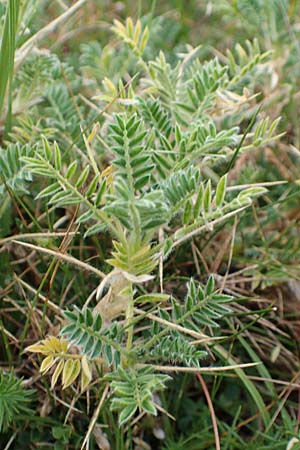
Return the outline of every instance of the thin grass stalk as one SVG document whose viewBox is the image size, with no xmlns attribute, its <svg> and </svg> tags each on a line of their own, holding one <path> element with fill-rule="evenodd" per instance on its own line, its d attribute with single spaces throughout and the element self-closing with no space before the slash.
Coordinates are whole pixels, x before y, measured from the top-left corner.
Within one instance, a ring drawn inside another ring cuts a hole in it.
<svg viewBox="0 0 300 450">
<path fill-rule="evenodd" d="M 2 39 L 1 37 L 0 58 L 0 116 L 2 115 L 5 104 L 6 94 L 7 96 L 7 109 L 5 125 L 5 133 L 9 132 L 11 128 L 12 106 L 12 84 L 14 69 L 14 57 L 16 45 L 16 38 L 17 34 L 20 0 L 9 0 L 7 6 L 4 25 Z"/>
</svg>

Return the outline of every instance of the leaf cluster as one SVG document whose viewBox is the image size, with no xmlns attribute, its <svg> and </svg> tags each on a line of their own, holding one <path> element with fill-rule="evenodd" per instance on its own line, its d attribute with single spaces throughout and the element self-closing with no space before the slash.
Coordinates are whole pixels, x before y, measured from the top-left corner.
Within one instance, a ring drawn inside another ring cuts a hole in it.
<svg viewBox="0 0 300 450">
<path fill-rule="evenodd" d="M 75 307 L 72 311 L 65 311 L 65 316 L 69 323 L 63 327 L 60 332 L 61 335 L 74 345 L 78 346 L 81 350 L 82 354 L 86 355 L 91 360 L 95 358 L 105 358 L 106 364 L 110 367 L 113 363 L 117 366 L 119 364 L 121 347 L 119 342 L 122 340 L 122 331 L 116 326 L 102 330 L 102 319 L 100 313 L 93 314 L 91 308 L 86 308 L 83 312 L 79 309 Z"/>
<path fill-rule="evenodd" d="M 41 353 L 44 357 L 40 367 L 40 371 L 44 376 L 51 368 L 56 367 L 51 378 L 51 388 L 53 389 L 58 381 L 58 380 L 61 375 L 62 389 L 65 389 L 75 382 L 79 375 L 81 374 L 81 390 L 83 391 L 87 387 L 91 380 L 92 376 L 91 369 L 87 357 L 84 355 L 79 355 L 69 351 L 68 344 L 65 340 L 57 338 L 53 336 L 49 336 L 49 337 L 36 344 L 31 345 L 26 348 L 26 351 L 34 353 Z"/>
<path fill-rule="evenodd" d="M 106 375 L 105 377 L 110 383 L 111 388 L 115 395 L 111 404 L 112 409 L 119 411 L 119 424 L 122 425 L 129 421 L 137 411 L 153 415 L 157 415 L 157 407 L 153 398 L 153 392 L 160 391 L 165 389 L 165 384 L 171 378 L 167 375 L 154 373 L 151 367 L 147 367 L 142 369 L 126 371 L 120 367 L 117 372 Z"/>
<path fill-rule="evenodd" d="M 34 390 L 25 389 L 22 384 L 22 380 L 17 378 L 12 372 L 6 373 L 2 371 L 0 374 L 0 432 L 7 432 L 10 427 L 14 427 L 23 422 L 33 413 L 29 405 L 33 398 Z"/>
</svg>

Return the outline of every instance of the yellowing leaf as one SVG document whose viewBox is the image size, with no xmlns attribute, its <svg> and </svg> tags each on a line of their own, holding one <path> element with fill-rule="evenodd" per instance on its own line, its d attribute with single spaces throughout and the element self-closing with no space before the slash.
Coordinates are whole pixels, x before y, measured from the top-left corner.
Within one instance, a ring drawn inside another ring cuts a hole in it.
<svg viewBox="0 0 300 450">
<path fill-rule="evenodd" d="M 62 382 L 63 385 L 62 388 L 65 389 L 73 383 L 79 375 L 81 367 L 80 360 L 76 359 L 76 360 L 69 359 L 66 363 L 63 369 Z"/>
<path fill-rule="evenodd" d="M 40 368 L 40 372 L 44 374 L 52 367 L 56 360 L 52 355 L 48 355 L 43 361 Z"/>
<path fill-rule="evenodd" d="M 81 392 L 82 392 L 86 389 L 90 382 L 90 380 L 84 372 L 82 370 L 81 375 Z"/>
<path fill-rule="evenodd" d="M 59 350 L 63 353 L 67 353 L 69 344 L 68 343 L 68 342 L 63 339 L 60 339 L 60 346 L 61 350 Z"/>
<path fill-rule="evenodd" d="M 41 353 L 47 355 L 49 352 L 47 348 L 46 348 L 44 344 L 40 343 L 36 343 L 36 344 L 31 345 L 27 347 L 26 347 L 25 351 L 36 353 Z"/>
<path fill-rule="evenodd" d="M 111 175 L 113 171 L 113 166 L 110 165 L 108 166 L 102 171 L 101 176 L 103 177 Z M 106 79 L 106 80 L 110 81 L 107 79 Z"/>
<path fill-rule="evenodd" d="M 62 371 L 64 366 L 64 361 L 65 360 L 61 359 L 58 364 L 52 376 L 51 383 L 51 388 L 52 390 L 55 386 L 57 382 L 58 378 Z"/>
<path fill-rule="evenodd" d="M 89 365 L 86 355 L 84 355 L 81 361 L 81 366 L 82 370 L 81 375 L 81 391 L 84 391 L 89 384 L 92 378 L 92 374 Z"/>
<path fill-rule="evenodd" d="M 68 359 L 64 366 L 63 370 L 62 379 L 62 384 L 65 385 L 66 381 L 68 381 L 72 373 L 73 367 L 73 361 L 72 359 Z"/>
<path fill-rule="evenodd" d="M 53 353 L 60 353 L 61 351 L 61 347 L 60 340 L 57 338 L 53 336 L 49 336 L 44 342 L 45 342 L 45 346 L 51 350 L 52 350 Z"/>
<path fill-rule="evenodd" d="M 131 40 L 133 37 L 134 27 L 132 19 L 129 17 L 128 19 L 127 17 L 126 24 L 126 30 L 129 38 L 130 36 Z"/>
<path fill-rule="evenodd" d="M 37 353 L 41 353 L 46 355 L 50 355 L 50 354 L 54 355 L 57 353 L 66 353 L 68 349 L 68 342 L 62 339 L 59 339 L 53 336 L 50 336 L 46 339 L 45 339 L 38 343 L 28 346 L 25 350 L 30 352 Z"/>
<path fill-rule="evenodd" d="M 150 28 L 146 27 L 143 33 L 140 41 L 139 48 L 140 52 L 143 53 L 146 47 L 148 41 L 149 35 L 149 29 Z"/>
<path fill-rule="evenodd" d="M 141 24 L 140 20 L 137 20 L 135 27 L 134 32 L 133 40 L 136 46 L 138 45 L 139 38 L 141 33 Z"/>
<path fill-rule="evenodd" d="M 107 91 L 109 91 L 112 95 L 116 96 L 118 92 L 115 86 L 111 80 L 106 77 L 105 77 L 103 81 L 102 82 Z M 109 166 L 102 172 L 102 176 L 105 176 L 109 174 L 107 173 L 111 173 L 111 166 Z"/>
<path fill-rule="evenodd" d="M 114 25 L 112 28 L 112 29 L 116 34 L 121 35 L 125 35 L 126 37 L 126 30 L 122 23 L 116 19 L 113 21 Z"/>
<path fill-rule="evenodd" d="M 82 371 L 91 379 L 92 375 L 91 376 L 91 372 L 88 361 L 86 354 L 85 356 L 84 354 L 81 360 Z"/>
<path fill-rule="evenodd" d="M 100 128 L 100 126 L 98 122 L 93 126 L 91 133 L 90 133 L 87 138 L 88 142 L 91 142 L 95 137 L 98 133 Z"/>
</svg>

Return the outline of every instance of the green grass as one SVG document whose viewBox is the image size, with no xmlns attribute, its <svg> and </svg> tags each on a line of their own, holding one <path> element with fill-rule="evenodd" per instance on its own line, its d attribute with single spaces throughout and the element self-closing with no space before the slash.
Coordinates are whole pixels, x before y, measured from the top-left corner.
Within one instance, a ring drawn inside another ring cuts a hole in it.
<svg viewBox="0 0 300 450">
<path fill-rule="evenodd" d="M 11 127 L 12 111 L 12 87 L 14 67 L 14 60 L 16 45 L 16 40 L 18 29 L 18 21 L 20 2 L 19 0 L 8 0 L 5 16 L 0 49 L 0 65 L 1 69 L 0 78 L 0 118 L 2 114 L 4 106 L 6 106 L 6 119 L 5 124 L 6 132 L 10 131 Z"/>
</svg>

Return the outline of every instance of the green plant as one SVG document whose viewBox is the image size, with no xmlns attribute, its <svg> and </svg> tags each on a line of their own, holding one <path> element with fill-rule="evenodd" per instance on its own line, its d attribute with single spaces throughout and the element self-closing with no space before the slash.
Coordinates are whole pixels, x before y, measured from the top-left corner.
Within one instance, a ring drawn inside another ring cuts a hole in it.
<svg viewBox="0 0 300 450">
<path fill-rule="evenodd" d="M 81 371 L 90 374 L 79 362 L 84 358 L 89 367 L 94 366 L 98 379 L 109 383 L 112 395 L 112 408 L 118 411 L 120 424 L 126 424 L 136 412 L 157 414 L 157 407 L 153 395 L 164 388 L 169 378 L 162 372 L 180 370 L 200 370 L 200 361 L 207 353 L 198 347 L 203 339 L 214 351 L 213 330 L 230 310 L 227 305 L 233 298 L 218 291 L 213 275 L 202 285 L 192 280 L 188 283 L 188 291 L 183 301 L 163 292 L 163 275 L 164 265 L 171 253 L 194 237 L 239 215 L 267 190 L 261 186 L 244 186 L 228 193 L 227 174 L 238 155 L 271 143 L 280 136 L 275 133 L 279 120 L 257 119 L 257 113 L 249 116 L 247 109 L 254 103 L 255 73 L 260 72 L 270 57 L 270 52 L 261 53 L 257 41 L 245 43 L 245 48 L 238 45 L 233 52 L 228 52 L 225 64 L 217 58 L 203 63 L 197 56 L 198 49 L 188 48 L 174 65 L 169 64 L 162 52 L 153 60 L 148 61 L 143 55 L 148 37 L 148 29 L 128 18 L 125 25 L 115 21 L 114 31 L 131 50 L 142 74 L 135 74 L 128 84 L 105 79 L 102 92 L 96 98 L 105 111 L 97 129 L 88 126 L 81 134 L 87 150 L 83 159 L 73 156 L 60 145 L 45 138 L 33 156 L 21 156 L 26 172 L 51 182 L 36 194 L 38 199 L 46 199 L 53 207 L 77 206 L 76 224 L 83 229 L 85 238 L 105 233 L 112 238 L 112 250 L 104 268 L 113 267 L 107 275 L 98 271 L 103 278 L 97 291 L 97 304 L 94 309 L 87 307 L 64 311 L 66 323 L 61 330 L 61 336 L 70 343 L 75 352 L 73 357 L 67 354 L 67 344 L 56 346 L 54 337 L 29 347 L 29 351 L 42 353 L 46 357 L 41 366 L 41 373 L 53 367 L 52 386 L 56 384 L 59 374 L 63 373 L 63 388 L 75 381 Z M 215 346 L 216 353 L 228 361 L 234 361 L 221 346 Z M 261 398 L 248 379 L 246 385 L 261 407 Z M 210 174 L 216 167 L 224 175 L 211 178 Z M 249 124 L 243 132 L 240 125 L 246 119 Z M 242 367 L 235 367 L 242 376 Z M 108 112 L 113 104 L 115 112 Z M 158 267 L 159 278 L 154 277 Z"/>
<path fill-rule="evenodd" d="M 23 387 L 21 379 L 17 379 L 15 375 L 11 371 L 10 373 L 0 372 L 0 432 L 2 433 L 15 428 L 26 421 L 33 413 L 28 404 L 31 402 L 34 391 L 26 389 Z"/>
</svg>

